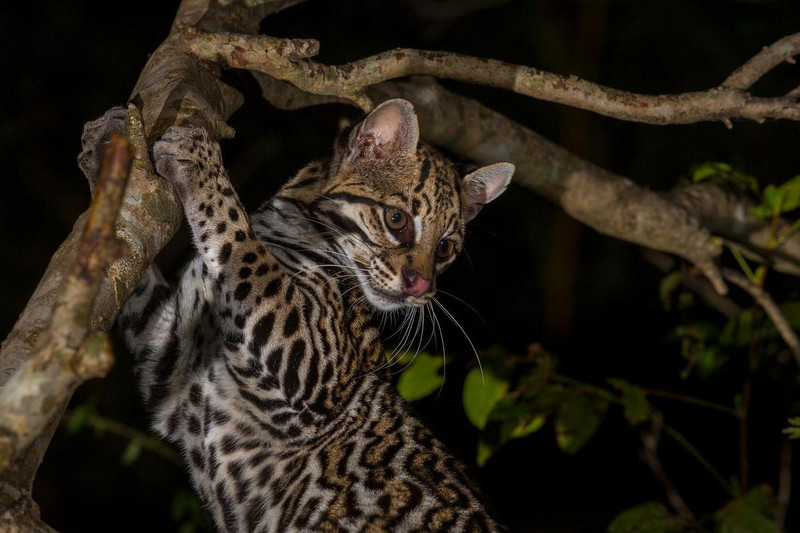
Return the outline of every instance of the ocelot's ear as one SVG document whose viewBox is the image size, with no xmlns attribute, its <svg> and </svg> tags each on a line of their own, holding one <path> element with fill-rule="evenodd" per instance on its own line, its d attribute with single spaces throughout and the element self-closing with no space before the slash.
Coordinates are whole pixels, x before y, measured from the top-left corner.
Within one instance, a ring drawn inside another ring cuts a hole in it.
<svg viewBox="0 0 800 533">
<path fill-rule="evenodd" d="M 495 199 L 504 192 L 510 182 L 516 167 L 510 163 L 501 162 L 482 167 L 466 175 L 462 181 L 462 186 L 465 193 L 464 213 L 467 221 L 472 220 L 480 211 L 483 206 Z"/>
<path fill-rule="evenodd" d="M 411 103 L 402 99 L 393 99 L 385 102 L 377 107 L 360 123 L 353 128 L 348 141 L 348 158 L 375 158 L 394 157 L 415 153 L 419 137 L 419 131 L 417 118 Z"/>
</svg>

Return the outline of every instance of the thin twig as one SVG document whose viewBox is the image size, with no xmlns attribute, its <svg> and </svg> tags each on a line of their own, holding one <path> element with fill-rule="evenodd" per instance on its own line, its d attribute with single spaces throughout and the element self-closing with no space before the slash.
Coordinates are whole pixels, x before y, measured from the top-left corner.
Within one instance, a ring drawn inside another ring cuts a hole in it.
<svg viewBox="0 0 800 533">
<path fill-rule="evenodd" d="M 156 435 L 144 432 L 136 428 L 127 425 L 117 420 L 105 417 L 96 413 L 91 411 L 84 414 L 85 418 L 84 423 L 97 431 L 102 432 L 106 431 L 132 442 L 138 442 L 143 448 L 156 454 L 168 461 L 178 466 L 185 466 L 178 452 Z M 62 424 L 68 425 L 71 418 L 78 416 L 78 411 L 66 411 L 62 420 Z"/>
<path fill-rule="evenodd" d="M 749 88 L 765 74 L 778 65 L 793 58 L 800 49 L 800 32 L 785 37 L 766 47 L 734 72 L 720 85 L 723 87 L 744 90 Z"/>
<path fill-rule="evenodd" d="M 722 271 L 723 276 L 730 282 L 748 292 L 763 309 L 772 321 L 776 329 L 783 339 L 800 365 L 800 341 L 777 305 L 769 293 L 749 280 L 747 277 L 734 270 L 724 268 Z"/>
<path fill-rule="evenodd" d="M 670 436 L 701 464 L 723 488 L 729 495 L 734 496 L 735 492 L 733 488 L 703 454 L 682 435 L 682 434 L 672 427 L 662 423 L 661 425 L 664 432 Z"/>
<path fill-rule="evenodd" d="M 649 430 L 640 432 L 640 436 L 643 446 L 640 457 L 645 464 L 649 467 L 664 489 L 668 500 L 679 516 L 688 522 L 692 523 L 696 522 L 696 517 L 687 504 L 666 473 L 658 456 L 658 445 L 660 441 L 661 427 L 658 423 L 651 423 Z"/>
<path fill-rule="evenodd" d="M 722 412 L 737 417 L 739 412 L 734 408 L 723 405 L 700 398 L 698 398 L 665 390 L 644 388 L 643 390 L 646 395 L 660 397 L 670 399 L 684 403 L 695 405 Z"/>
</svg>

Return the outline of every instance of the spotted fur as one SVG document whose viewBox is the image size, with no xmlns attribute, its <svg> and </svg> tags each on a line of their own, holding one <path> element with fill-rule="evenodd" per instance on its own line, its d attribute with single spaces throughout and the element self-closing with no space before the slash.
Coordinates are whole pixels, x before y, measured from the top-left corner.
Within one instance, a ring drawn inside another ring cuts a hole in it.
<svg viewBox="0 0 800 533">
<path fill-rule="evenodd" d="M 465 222 L 506 187 L 514 167 L 508 164 L 492 165 L 464 176 L 457 166 L 418 139 L 416 118 L 409 102 L 395 100 L 385 103 L 337 141 L 331 161 L 309 164 L 251 217 L 245 213 L 223 167 L 218 145 L 199 129 L 172 127 L 153 148 L 157 171 L 172 183 L 179 195 L 199 254 L 186 268 L 178 284 L 171 289 L 152 266 L 119 317 L 127 343 L 134 354 L 141 392 L 159 433 L 179 446 L 191 468 L 193 483 L 220 531 L 492 531 L 500 528 L 487 512 L 465 470 L 409 411 L 387 377 L 383 347 L 374 320 L 375 312 L 428 304 L 435 291 L 436 276 L 448 267 L 462 247 Z"/>
</svg>

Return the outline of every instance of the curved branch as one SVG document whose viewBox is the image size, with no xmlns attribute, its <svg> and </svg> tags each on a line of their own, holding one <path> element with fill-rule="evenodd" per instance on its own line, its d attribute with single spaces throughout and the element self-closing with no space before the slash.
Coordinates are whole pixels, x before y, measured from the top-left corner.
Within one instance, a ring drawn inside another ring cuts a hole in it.
<svg viewBox="0 0 800 533">
<path fill-rule="evenodd" d="M 718 119 L 730 125 L 730 120 L 743 118 L 761 121 L 768 118 L 800 120 L 800 104 L 792 97 L 757 98 L 747 93 L 748 82 L 774 66 L 777 58 L 787 59 L 800 53 L 800 34 L 784 38 L 762 52 L 742 67 L 727 80 L 725 85 L 705 91 L 668 95 L 646 95 L 617 90 L 571 76 L 563 76 L 525 66 L 453 53 L 406 49 L 391 50 L 341 66 L 329 66 L 307 59 L 292 60 L 274 52 L 277 46 L 292 49 L 299 42 L 306 43 L 308 52 L 318 46 L 314 40 L 293 40 L 262 36 L 201 32 L 187 28 L 182 35 L 183 46 L 198 58 L 232 68 L 242 68 L 267 74 L 310 93 L 347 99 L 368 112 L 373 105 L 366 93 L 368 87 L 389 80 L 412 75 L 426 75 L 501 88 L 531 97 L 567 105 L 619 119 L 654 124 L 684 124 Z"/>
<path fill-rule="evenodd" d="M 720 86 L 727 88 L 744 90 L 749 88 L 765 74 L 784 61 L 793 62 L 793 58 L 800 49 L 800 32 L 785 37 L 766 47 L 728 77 Z"/>
<path fill-rule="evenodd" d="M 29 358 L 16 371 L 5 384 L 0 394 L 0 474 L 41 433 L 77 385 L 89 378 L 105 375 L 112 362 L 108 341 L 104 334 L 89 335 L 90 310 L 109 265 L 123 253 L 124 248 L 116 238 L 114 227 L 119 212 L 129 175 L 132 159 L 130 143 L 124 138 L 115 134 L 111 139 L 101 169 L 96 193 L 89 210 L 76 258 L 59 291 L 48 324 L 39 338 Z"/>
</svg>

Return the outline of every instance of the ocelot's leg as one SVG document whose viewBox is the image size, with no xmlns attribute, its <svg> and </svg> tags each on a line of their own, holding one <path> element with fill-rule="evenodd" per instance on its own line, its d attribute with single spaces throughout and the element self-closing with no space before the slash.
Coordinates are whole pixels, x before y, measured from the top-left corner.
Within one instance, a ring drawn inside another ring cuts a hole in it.
<svg viewBox="0 0 800 533">
<path fill-rule="evenodd" d="M 201 377 L 203 354 L 213 351 L 212 347 L 217 341 L 208 322 L 210 305 L 213 300 L 213 289 L 203 278 L 202 265 L 198 259 L 189 264 L 177 285 L 171 288 L 164 281 L 157 269 L 151 266 L 146 272 L 137 288 L 123 307 L 119 320 L 128 347 L 136 360 L 135 370 L 145 404 L 153 416 L 153 426 L 167 438 L 179 439 L 187 418 L 189 388 Z"/>
<path fill-rule="evenodd" d="M 248 218 L 231 185 L 222 163 L 218 144 L 208 138 L 204 130 L 173 126 L 154 146 L 154 157 L 157 171 L 173 184 L 182 202 L 201 259 L 214 290 L 212 310 L 215 330 L 221 335 L 225 366 L 222 370 L 228 387 L 236 387 L 248 411 L 279 431 L 283 429 L 293 434 L 298 434 L 295 416 L 307 411 L 308 398 L 322 394 L 315 388 L 320 380 L 314 379 L 310 385 L 303 375 L 319 375 L 320 356 L 313 357 L 314 348 L 303 307 L 309 308 L 301 292 L 292 288 L 290 279 L 282 273 L 276 260 L 250 228 Z"/>
<path fill-rule="evenodd" d="M 212 277 L 220 279 L 225 283 L 225 273 L 233 265 L 243 263 L 247 265 L 274 264 L 274 260 L 251 230 L 247 215 L 231 185 L 226 171 L 223 166 L 219 146 L 216 142 L 209 139 L 205 131 L 199 128 L 171 127 L 154 146 L 154 158 L 157 171 L 174 186 L 183 204 L 186 217 L 189 223 L 197 249 Z M 239 296 L 246 296 L 248 285 L 243 282 L 234 283 Z"/>
</svg>

